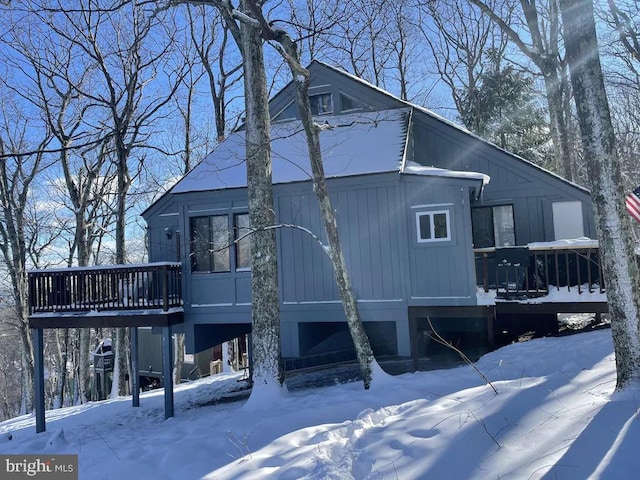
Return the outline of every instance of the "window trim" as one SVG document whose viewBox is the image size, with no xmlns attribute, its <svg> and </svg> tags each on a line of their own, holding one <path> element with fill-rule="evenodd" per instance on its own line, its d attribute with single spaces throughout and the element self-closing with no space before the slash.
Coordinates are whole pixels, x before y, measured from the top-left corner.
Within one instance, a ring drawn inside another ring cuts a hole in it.
<svg viewBox="0 0 640 480">
<path fill-rule="evenodd" d="M 451 222 L 451 215 L 449 209 L 441 209 L 439 210 L 423 210 L 415 212 L 416 238 L 418 244 L 444 242 L 448 242 L 452 241 Z M 448 236 L 435 238 L 435 222 L 434 217 L 441 214 L 445 214 L 445 224 Z M 422 238 L 421 223 L 420 221 L 422 216 L 429 216 L 430 218 L 429 224 L 432 234 L 430 238 Z"/>
</svg>

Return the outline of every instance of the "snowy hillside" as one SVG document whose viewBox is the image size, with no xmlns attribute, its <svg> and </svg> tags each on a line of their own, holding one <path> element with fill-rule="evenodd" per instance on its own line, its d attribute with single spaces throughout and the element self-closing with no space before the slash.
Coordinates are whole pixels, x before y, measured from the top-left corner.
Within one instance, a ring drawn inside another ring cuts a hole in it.
<svg viewBox="0 0 640 480">
<path fill-rule="evenodd" d="M 481 358 L 476 365 L 491 379 L 499 394 L 495 394 L 469 366 L 386 378 L 370 391 L 363 391 L 361 383 L 341 384 L 322 388 L 292 391 L 273 408 L 261 401 L 222 403 L 211 402 L 240 388 L 239 375 L 220 375 L 176 388 L 176 417 L 164 422 L 162 392 L 143 394 L 139 409 L 132 408 L 128 398 L 48 412 L 47 432 L 36 436 L 33 417 L 24 417 L 0 423 L 0 453 L 79 453 L 80 478 L 105 479 L 303 479 L 521 479 L 526 478 L 583 479 L 587 478 L 636 479 L 640 470 L 640 422 L 637 417 L 640 400 L 640 389 L 613 395 L 615 367 L 609 330 L 604 330 L 560 338 L 539 339 L 502 348 Z"/>
</svg>

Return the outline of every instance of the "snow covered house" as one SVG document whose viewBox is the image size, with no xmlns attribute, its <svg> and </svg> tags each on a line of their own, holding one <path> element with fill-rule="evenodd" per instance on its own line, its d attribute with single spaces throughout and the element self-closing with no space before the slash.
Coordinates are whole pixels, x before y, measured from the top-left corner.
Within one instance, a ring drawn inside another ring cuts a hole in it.
<svg viewBox="0 0 640 480">
<path fill-rule="evenodd" d="M 560 249 L 559 244 L 539 243 L 596 236 L 590 192 L 489 143 L 424 108 L 406 102 L 358 78 L 316 60 L 309 67 L 312 77 L 311 102 L 318 121 L 328 125 L 320 134 L 323 157 L 342 242 L 362 317 L 376 353 L 416 357 L 424 353 L 428 316 L 446 333 L 475 332 L 493 341 L 496 324 L 495 290 L 504 302 L 546 295 L 552 286 L 598 284 L 599 268 L 593 267 L 597 242 L 568 242 L 570 250 Z M 194 353 L 250 331 L 250 235 L 231 248 L 222 248 L 245 233 L 248 227 L 244 135 L 240 128 L 143 213 L 147 223 L 151 262 L 176 261 L 182 264 L 184 323 L 173 328 L 186 333 L 186 352 Z M 351 348 L 340 300 L 334 283 L 329 259 L 317 241 L 302 230 L 284 227 L 277 230 L 283 354 L 290 359 L 334 354 Z M 271 99 L 274 205 L 277 223 L 301 226 L 323 239 L 324 234 L 310 178 L 310 169 L 303 132 L 297 118 L 293 85 L 288 85 Z M 537 311 L 530 303 L 526 312 L 555 316 L 557 311 L 601 311 L 601 305 L 570 306 L 574 301 Z M 498 312 L 499 320 L 511 321 L 512 309 Z M 517 313 L 526 313 L 520 300 Z M 539 250 L 526 248 L 535 241 Z M 485 290 L 493 295 L 487 302 Z"/>
</svg>

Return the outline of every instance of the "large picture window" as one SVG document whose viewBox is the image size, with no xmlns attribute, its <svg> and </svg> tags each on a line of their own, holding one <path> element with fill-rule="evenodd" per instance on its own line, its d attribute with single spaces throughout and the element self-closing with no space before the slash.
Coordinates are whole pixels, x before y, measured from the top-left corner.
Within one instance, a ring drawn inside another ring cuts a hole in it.
<svg viewBox="0 0 640 480">
<path fill-rule="evenodd" d="M 420 243 L 442 241 L 446 241 L 451 240 L 449 214 L 449 210 L 444 210 L 442 211 L 416 212 L 417 241 Z"/>
<path fill-rule="evenodd" d="M 191 267 L 193 272 L 228 272 L 230 269 L 229 246 L 230 236 L 228 219 L 228 215 L 217 215 L 213 216 L 192 217 L 190 221 L 191 255 Z"/>
<path fill-rule="evenodd" d="M 195 217 L 190 218 L 191 248 L 191 266 L 192 272 L 229 272 L 233 267 L 237 271 L 246 271 L 251 269 L 251 257 L 250 253 L 251 239 L 250 235 L 246 235 L 249 231 L 249 217 L 247 213 L 231 215 L 219 215 Z M 229 224 L 230 218 L 234 219 L 233 224 Z M 231 255 L 231 246 L 235 255 Z"/>
<path fill-rule="evenodd" d="M 474 248 L 514 246 L 516 244 L 515 239 L 515 234 L 513 210 L 513 205 L 501 205 L 503 206 L 484 207 L 472 208 L 472 220 L 473 242 Z"/>
</svg>

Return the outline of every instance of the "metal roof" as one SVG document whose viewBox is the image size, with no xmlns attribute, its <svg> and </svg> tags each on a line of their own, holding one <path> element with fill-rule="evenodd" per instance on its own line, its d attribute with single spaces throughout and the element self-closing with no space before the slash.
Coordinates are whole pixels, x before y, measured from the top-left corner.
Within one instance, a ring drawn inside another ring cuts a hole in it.
<svg viewBox="0 0 640 480">
<path fill-rule="evenodd" d="M 406 142 L 408 108 L 375 112 L 360 112 L 356 114 L 320 117 L 315 119 L 321 127 L 320 139 L 326 178 L 342 177 L 372 173 L 399 172 Z M 246 187 L 245 131 L 238 131 L 233 133 L 173 187 L 172 193 L 178 193 Z M 305 133 L 299 120 L 272 124 L 271 129 L 272 164 L 273 184 L 311 180 L 311 173 Z"/>
</svg>

